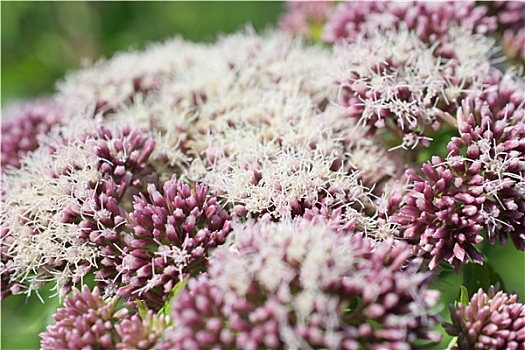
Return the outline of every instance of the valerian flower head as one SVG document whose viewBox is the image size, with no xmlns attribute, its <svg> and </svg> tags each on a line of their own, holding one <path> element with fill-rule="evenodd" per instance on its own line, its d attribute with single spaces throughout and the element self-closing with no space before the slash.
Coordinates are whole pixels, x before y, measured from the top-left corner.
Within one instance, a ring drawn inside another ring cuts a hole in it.
<svg viewBox="0 0 525 350">
<path fill-rule="evenodd" d="M 46 331 L 40 334 L 41 339 L 41 349 L 45 350 L 66 349 L 96 349 L 100 348 L 107 349 L 150 349 L 162 334 L 168 323 L 168 319 L 164 316 L 157 316 L 151 311 L 147 312 L 144 320 L 137 314 L 130 314 L 126 308 L 117 309 L 118 297 L 105 300 L 96 286 L 92 293 L 85 285 L 81 292 L 75 289 L 72 295 L 67 297 L 63 305 L 53 316 L 56 323 L 47 327 Z"/>
<path fill-rule="evenodd" d="M 323 34 L 323 39 L 331 44 L 340 41 L 354 41 L 360 36 L 379 31 L 383 33 L 397 30 L 403 26 L 416 33 L 419 39 L 428 44 L 439 42 L 445 45 L 453 40 L 453 36 L 449 31 L 450 26 L 460 26 L 470 33 L 488 35 L 494 32 L 497 26 L 495 17 L 487 16 L 487 8 L 483 6 L 476 6 L 474 1 L 454 2 L 447 1 L 441 2 L 374 2 L 348 1 L 338 5 L 334 11 L 334 16 L 328 21 Z"/>
<path fill-rule="evenodd" d="M 52 98 L 45 98 L 32 101 L 13 104 L 2 111 L 1 144 L 1 165 L 3 171 L 7 166 L 20 167 L 20 160 L 29 152 L 34 150 L 39 147 L 39 137 L 46 133 L 55 125 L 60 123 L 64 116 L 64 106 Z"/>
<path fill-rule="evenodd" d="M 207 56 L 202 45 L 192 43 L 179 38 L 175 38 L 165 43 L 152 45 L 146 50 L 142 52 L 135 52 L 119 53 L 109 60 L 101 60 L 93 64 L 85 63 L 83 68 L 67 76 L 65 80 L 58 84 L 59 99 L 68 106 L 68 110 L 81 113 L 90 112 L 94 110 L 103 114 L 111 113 L 124 104 L 131 102 L 139 96 L 146 96 L 152 92 L 158 90 L 164 80 L 185 70 L 206 61 Z"/>
<path fill-rule="evenodd" d="M 381 143 L 361 137 L 364 133 L 335 107 L 328 105 L 335 95 L 336 87 L 326 73 L 331 57 L 316 47 L 304 48 L 300 42 L 281 35 L 268 38 L 240 35 L 225 39 L 221 44 L 238 55 L 222 54 L 233 68 L 221 84 L 203 90 L 206 98 L 196 106 L 198 119 L 189 137 L 188 152 L 195 155 L 188 174 L 191 180 L 204 182 L 235 206 L 241 206 L 246 213 L 256 215 L 268 213 L 275 218 L 301 214 L 306 209 L 316 205 L 325 196 L 333 197 L 336 203 L 366 201 L 366 190 L 359 182 L 369 187 L 394 177 L 398 168 L 394 159 L 397 155 L 388 153 Z"/>
<path fill-rule="evenodd" d="M 460 112 L 466 118 L 465 122 L 461 125 L 460 136 L 452 139 L 448 146 L 449 154 L 447 161 L 454 172 L 461 174 L 463 178 L 471 187 L 471 192 L 482 191 L 480 195 L 486 198 L 479 209 L 490 243 L 494 244 L 497 238 L 504 245 L 510 237 L 517 249 L 525 250 L 525 124 L 522 118 L 523 111 L 518 110 L 512 114 L 506 115 L 501 118 L 495 117 L 488 105 L 481 100 L 471 102 L 465 101 Z M 466 155 L 462 157 L 461 150 L 466 150 Z"/>
<path fill-rule="evenodd" d="M 117 310 L 117 297 L 105 302 L 96 287 L 92 293 L 86 285 L 81 291 L 75 290 L 73 295 L 67 297 L 64 303 L 64 307 L 58 309 L 53 317 L 56 323 L 47 327 L 46 332 L 40 334 L 42 349 L 73 349 L 94 348 L 98 347 L 107 348 L 114 348 L 115 344 L 114 335 L 115 331 L 114 324 L 129 312 L 125 309 Z"/>
<path fill-rule="evenodd" d="M 159 310 L 167 299 L 169 294 L 177 282 L 189 274 L 194 274 L 205 267 L 208 250 L 223 243 L 231 228 L 230 216 L 219 204 L 216 197 L 208 195 L 208 187 L 197 183 L 194 189 L 173 177 L 164 184 L 162 193 L 158 191 L 154 184 L 149 184 L 146 194 L 141 193 L 135 197 L 133 205 L 134 211 L 129 214 L 129 226 L 135 231 L 125 237 L 124 257 L 117 268 L 122 277 L 123 285 L 117 293 L 130 301 L 141 299 L 151 309 Z"/>
<path fill-rule="evenodd" d="M 431 259 L 429 268 L 433 269 L 443 260 L 455 265 L 457 271 L 470 260 L 482 264 L 483 258 L 474 246 L 486 239 L 493 244 L 498 240 L 504 245 L 510 237 L 517 249 L 525 250 L 525 125 L 520 118 L 515 119 L 511 114 L 498 119 L 498 114 L 491 111 L 488 104 L 479 99 L 474 102 L 463 101 L 463 105 L 458 114 L 458 119 L 463 121 L 460 127 L 460 137 L 454 137 L 447 146 L 449 153 L 445 161 L 437 156 L 422 166 L 423 177 L 413 172 L 408 173 L 414 186 L 405 197 L 399 214 L 392 217 L 391 221 L 399 224 L 404 238 L 416 245 L 419 254 Z"/>
<path fill-rule="evenodd" d="M 116 349 L 121 350 L 126 350 L 133 349 L 142 350 L 155 349 L 158 341 L 164 333 L 170 322 L 169 317 L 164 315 L 158 315 L 151 310 L 148 310 L 145 315 L 144 320 L 140 315 L 136 313 L 128 317 L 122 319 L 114 325 L 117 335 L 118 333 L 119 341 L 115 346 Z"/>
<path fill-rule="evenodd" d="M 483 84 L 485 87 L 480 95 L 474 94 L 468 94 L 469 99 L 473 101 L 478 98 L 487 104 L 496 119 L 511 118 L 513 123 L 525 123 L 525 79 L 521 74 L 520 70 L 509 68 L 503 73 L 497 70 L 492 70 L 488 76 L 484 79 Z M 458 117 L 462 118 L 463 114 Z"/>
<path fill-rule="evenodd" d="M 502 291 L 498 291 L 498 287 L 491 286 L 486 293 L 481 288 L 472 297 L 468 306 L 459 302 L 456 307 L 450 304 L 451 324 L 444 324 L 447 334 L 458 337 L 456 344 L 452 349 L 498 349 L 521 350 L 525 341 L 525 305 L 519 302 L 517 294 L 508 294 Z"/>
<path fill-rule="evenodd" d="M 305 45 L 301 41 L 275 31 L 262 37 L 249 30 L 223 38 L 215 45 L 191 45 L 188 53 L 173 55 L 172 67 L 176 74 L 166 74 L 154 94 L 142 93 L 114 113 L 107 111 L 104 117 L 151 128 L 156 141 L 156 146 L 152 156 L 157 161 L 180 166 L 179 177 L 206 183 L 240 211 L 251 213 L 269 213 L 275 217 L 290 215 L 292 205 L 301 211 L 316 204 L 321 197 L 332 196 L 337 203 L 344 202 L 367 201 L 363 185 L 372 187 L 379 192 L 382 184 L 403 171 L 397 165 L 397 154 L 387 152 L 384 146 L 371 138 L 364 139 L 355 124 L 335 109 L 327 110 L 337 91 L 337 86 L 326 72 L 331 66 L 331 54 L 319 47 Z M 112 60 L 98 65 L 72 77 L 87 77 L 95 71 L 109 71 L 113 64 L 127 56 L 118 56 Z M 198 51 L 204 57 L 214 56 L 214 61 L 197 59 L 192 55 Z M 312 123 L 321 124 L 318 131 L 311 128 Z M 62 94 L 67 99 L 69 89 L 63 89 Z M 187 170 L 186 161 L 193 162 Z"/>
<path fill-rule="evenodd" d="M 467 263 L 469 258 L 478 263 L 482 263 L 483 259 L 473 245 L 483 242 L 481 218 L 475 206 L 483 204 L 484 197 L 474 197 L 466 192 L 464 187 L 469 185 L 463 183 L 463 179 L 456 180 L 455 175 L 439 157 L 434 157 L 431 161 L 423 165 L 422 170 L 424 178 L 411 171 L 407 173 L 413 185 L 412 190 L 405 197 L 399 214 L 392 217 L 391 221 L 400 225 L 402 237 L 417 247 L 418 254 L 430 259 L 429 268 L 433 269 L 443 260 L 455 265 L 458 271 L 463 263 Z"/>
<path fill-rule="evenodd" d="M 140 188 L 141 180 L 147 175 L 146 164 L 154 144 L 143 131 L 127 129 L 102 127 L 94 122 L 85 122 L 94 129 L 86 129 L 79 140 L 52 140 L 24 158 L 20 169 L 12 169 L 3 177 L 2 184 L 4 193 L 1 213 L 2 221 L 2 274 L 10 273 L 10 281 L 16 288 L 11 290 L 14 294 L 22 292 L 19 287 L 23 285 L 27 292 L 38 289 L 44 282 L 55 281 L 57 292 L 64 294 L 68 292 L 72 284 L 78 283 L 92 269 L 97 268 L 96 278 L 108 283 L 116 274 L 115 261 L 118 257 L 119 232 L 125 227 L 126 211 L 118 202 L 133 188 Z M 63 129 L 78 127 L 74 124 Z"/>
<path fill-rule="evenodd" d="M 473 35 L 458 27 L 448 29 L 455 32 L 446 49 L 454 53 L 449 56 L 436 54 L 436 45 L 427 44 L 419 39 L 415 33 L 405 29 L 385 34 L 372 34 L 367 37 L 360 36 L 354 43 L 341 42 L 337 45 L 335 51 L 338 67 L 333 76 L 339 82 L 340 90 L 337 102 L 345 111 L 347 115 L 358 120 L 358 125 L 371 127 L 370 133 L 387 130 L 401 143 L 398 147 L 413 149 L 420 145 L 429 146 L 431 133 L 441 129 L 443 122 L 457 126 L 454 116 L 462 98 L 468 94 L 478 96 L 483 92 L 485 78 L 490 71 L 490 56 L 493 49 L 493 41 L 482 35 Z"/>
<path fill-rule="evenodd" d="M 426 290 L 430 275 L 426 272 L 419 272 L 420 260 L 409 261 L 411 253 L 408 244 L 391 240 L 376 244 L 361 235 L 341 236 L 331 231 L 323 224 L 314 225 L 305 219 L 292 222 L 245 224 L 234 229 L 232 245 L 220 247 L 212 253 L 208 273 L 190 281 L 187 288 L 173 304 L 172 315 L 174 327 L 166 331 L 163 341 L 166 348 L 174 347 L 184 349 L 207 348 L 249 349 L 258 348 L 333 348 L 356 349 L 363 347 L 374 349 L 388 347 L 405 348 L 420 340 L 438 340 L 439 336 L 430 331 L 435 322 L 429 308 L 437 302 L 438 291 Z"/>
</svg>

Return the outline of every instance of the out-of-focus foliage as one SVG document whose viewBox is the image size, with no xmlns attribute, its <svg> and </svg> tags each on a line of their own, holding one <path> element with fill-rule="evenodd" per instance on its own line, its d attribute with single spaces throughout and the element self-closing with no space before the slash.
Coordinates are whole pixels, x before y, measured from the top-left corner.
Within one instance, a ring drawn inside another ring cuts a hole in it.
<svg viewBox="0 0 525 350">
<path fill-rule="evenodd" d="M 2 56 L 1 89 L 2 107 L 16 100 L 55 93 L 55 82 L 62 79 L 68 71 L 78 68 L 84 59 L 95 61 L 102 57 L 109 57 L 116 51 L 144 48 L 148 42 L 157 42 L 178 35 L 193 41 L 213 42 L 220 33 L 230 33 L 243 28 L 250 22 L 257 31 L 276 24 L 280 13 L 285 10 L 282 2 L 195 2 L 1 2 L 1 34 Z M 58 306 L 58 298 L 47 299 L 43 305 L 35 295 L 26 300 L 24 294 L 10 297 L 2 302 L 1 349 L 35 349 L 39 347 L 38 333 L 44 330 L 46 324 L 52 323 L 51 316 Z"/>
<path fill-rule="evenodd" d="M 2 70 L 2 106 L 6 105 L 10 100 L 53 93 L 55 81 L 62 78 L 67 71 L 78 68 L 83 59 L 96 60 L 101 57 L 109 57 L 116 51 L 143 48 L 148 42 L 161 41 L 175 35 L 181 35 L 188 40 L 212 42 L 219 33 L 230 33 L 244 27 L 245 23 L 251 23 L 255 29 L 262 29 L 268 26 L 274 26 L 284 7 L 283 2 L 90 2 L 78 2 L 2 2 L 1 20 Z"/>
</svg>

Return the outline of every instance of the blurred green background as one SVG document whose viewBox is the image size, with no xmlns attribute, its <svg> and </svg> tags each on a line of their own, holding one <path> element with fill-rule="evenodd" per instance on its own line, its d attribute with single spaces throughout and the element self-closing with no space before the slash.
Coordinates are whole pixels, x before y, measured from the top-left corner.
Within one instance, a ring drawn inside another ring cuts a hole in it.
<svg viewBox="0 0 525 350">
<path fill-rule="evenodd" d="M 286 6 L 281 2 L 145 2 L 1 2 L 2 10 L 1 20 L 2 76 L 2 106 L 6 105 L 9 101 L 53 92 L 55 81 L 62 78 L 67 71 L 77 68 L 84 57 L 93 60 L 102 57 L 109 57 L 116 51 L 143 48 L 148 42 L 159 41 L 179 34 L 190 40 L 212 42 L 219 33 L 233 32 L 244 27 L 245 23 L 251 23 L 255 29 L 262 29 L 275 23 Z"/>
<path fill-rule="evenodd" d="M 181 35 L 189 40 L 211 42 L 221 33 L 228 33 L 244 28 L 246 23 L 251 23 L 257 31 L 274 25 L 286 6 L 281 2 L 1 2 L 1 85 L 2 107 L 14 100 L 29 98 L 53 93 L 55 81 L 62 79 L 66 73 L 78 67 L 84 57 L 94 61 L 101 57 L 109 57 L 116 51 L 143 48 L 148 42 L 159 41 L 175 35 Z M 58 305 L 57 297 L 42 304 L 35 295 L 27 299 L 23 296 L 11 296 L 1 303 L 1 349 L 35 349 L 39 347 L 38 333 L 44 330 L 45 325 L 52 322 L 51 316 Z M 522 301 L 525 297 L 525 253 L 516 251 L 510 244 L 506 247 L 485 245 L 483 250 L 494 268 L 501 276 L 508 291 L 515 290 Z M 452 302 L 457 295 L 462 277 L 447 271 L 434 286 L 443 292 L 444 318 L 448 314 L 446 304 Z M 445 338 L 442 344 L 447 344 L 449 339 Z"/>
</svg>

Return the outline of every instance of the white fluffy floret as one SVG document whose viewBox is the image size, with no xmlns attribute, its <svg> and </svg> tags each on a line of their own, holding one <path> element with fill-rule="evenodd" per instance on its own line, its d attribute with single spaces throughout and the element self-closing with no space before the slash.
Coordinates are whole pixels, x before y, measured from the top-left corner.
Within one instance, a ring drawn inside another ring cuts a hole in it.
<svg viewBox="0 0 525 350">
<path fill-rule="evenodd" d="M 2 250 L 13 259 L 11 279 L 29 285 L 29 293 L 33 288 L 37 289 L 46 282 L 53 279 L 50 274 L 61 275 L 56 281 L 66 281 L 76 277 L 75 273 L 83 273 L 78 268 L 80 264 L 88 263 L 95 266 L 100 253 L 96 247 L 88 244 L 87 240 L 81 239 L 82 229 L 77 225 L 65 222 L 63 215 L 69 207 L 88 204 L 87 190 L 91 184 L 100 181 L 102 175 L 97 168 L 98 159 L 86 143 L 75 142 L 61 146 L 54 154 L 43 147 L 24 158 L 21 168 L 12 170 L 5 174 L 2 181 L 3 195 L 3 206 L 0 213 L 2 223 L 0 227 L 8 232 L 2 241 Z M 62 267 L 59 271 L 53 270 L 58 261 Z"/>
</svg>

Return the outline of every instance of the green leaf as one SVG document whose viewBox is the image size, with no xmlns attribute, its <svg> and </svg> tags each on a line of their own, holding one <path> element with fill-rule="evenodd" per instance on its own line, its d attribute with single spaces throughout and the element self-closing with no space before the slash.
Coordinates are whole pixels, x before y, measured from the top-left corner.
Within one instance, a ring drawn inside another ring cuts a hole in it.
<svg viewBox="0 0 525 350">
<path fill-rule="evenodd" d="M 469 298 L 481 288 L 486 292 L 490 286 L 499 283 L 500 289 L 504 290 L 505 289 L 503 280 L 500 276 L 492 267 L 485 258 L 484 265 L 474 264 L 468 264 L 464 266 L 463 275 L 463 283 L 464 287 L 468 290 L 468 296 Z"/>
<path fill-rule="evenodd" d="M 185 287 L 189 279 L 189 277 L 187 277 L 177 283 L 174 287 L 171 292 L 172 295 L 171 296 L 172 299 L 177 299 L 179 295 Z"/>
<path fill-rule="evenodd" d="M 177 299 L 185 287 L 189 279 L 189 276 L 179 281 L 174 287 L 170 293 L 167 300 L 157 314 L 158 315 L 169 315 L 171 311 L 171 304 L 173 300 Z"/>
<path fill-rule="evenodd" d="M 470 300 L 467 288 L 465 286 L 461 285 L 460 288 L 460 293 L 459 302 L 460 302 L 464 305 L 468 305 Z"/>
<path fill-rule="evenodd" d="M 457 337 L 453 337 L 447 347 L 447 349 L 450 349 L 457 344 L 458 337 L 456 336 Z"/>
<path fill-rule="evenodd" d="M 142 301 L 137 299 L 136 302 L 139 313 L 140 316 L 142 320 L 145 320 L 147 312 L 148 312 L 148 308 L 146 306 Z"/>
<path fill-rule="evenodd" d="M 310 23 L 311 34 L 312 41 L 315 43 L 321 42 L 324 27 L 323 23 L 315 22 L 311 22 L 313 23 Z"/>
</svg>

